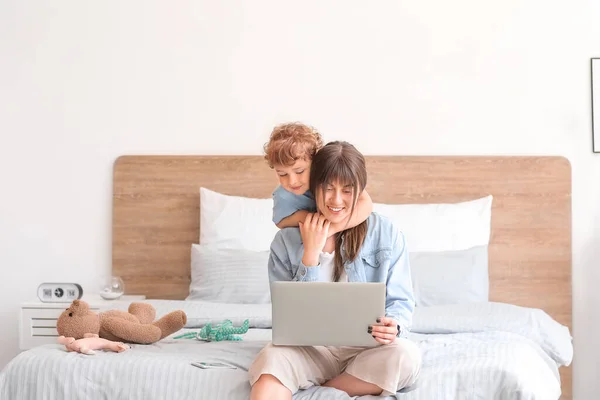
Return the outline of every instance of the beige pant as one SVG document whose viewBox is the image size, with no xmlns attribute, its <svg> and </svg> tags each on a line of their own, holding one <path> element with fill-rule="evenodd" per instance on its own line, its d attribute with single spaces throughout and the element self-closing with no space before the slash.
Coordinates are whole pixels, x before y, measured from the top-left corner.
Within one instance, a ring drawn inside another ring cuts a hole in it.
<svg viewBox="0 0 600 400">
<path fill-rule="evenodd" d="M 414 383 L 419 375 L 421 364 L 421 354 L 419 348 L 412 342 L 407 339 L 399 338 L 394 343 L 371 348 L 359 347 L 338 347 L 308 346 L 304 347 L 276 346 L 270 344 L 263 348 L 249 369 L 249 379 L 252 386 L 264 374 L 271 374 L 281 381 L 294 395 L 299 389 L 306 389 L 314 385 L 320 385 L 345 372 L 361 380 L 374 384 L 383 389 L 382 395 L 386 396 L 395 394 L 399 390 Z"/>
</svg>

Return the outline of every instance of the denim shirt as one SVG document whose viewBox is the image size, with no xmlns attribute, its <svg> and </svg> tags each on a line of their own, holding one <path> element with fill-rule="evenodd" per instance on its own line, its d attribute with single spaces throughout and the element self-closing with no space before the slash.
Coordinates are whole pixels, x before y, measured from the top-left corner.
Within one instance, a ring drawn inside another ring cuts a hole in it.
<svg viewBox="0 0 600 400">
<path fill-rule="evenodd" d="M 288 191 L 281 186 L 278 186 L 272 194 L 273 202 L 273 221 L 276 225 L 283 219 L 293 214 L 299 210 L 306 210 L 310 212 L 316 212 L 316 205 L 315 200 L 311 192 L 308 191 L 301 195 L 297 195 Z"/>
<path fill-rule="evenodd" d="M 345 267 L 349 282 L 386 282 L 386 316 L 394 319 L 400 326 L 400 336 L 405 337 L 412 325 L 412 315 L 415 305 L 410 269 L 408 252 L 404 236 L 389 219 L 376 213 L 372 213 L 367 220 L 368 228 L 364 242 L 355 260 L 351 262 L 346 262 Z M 304 249 L 300 232 L 298 228 L 286 228 L 279 231 L 272 242 L 268 266 L 270 281 L 319 281 L 319 266 L 306 267 L 302 262 Z"/>
</svg>

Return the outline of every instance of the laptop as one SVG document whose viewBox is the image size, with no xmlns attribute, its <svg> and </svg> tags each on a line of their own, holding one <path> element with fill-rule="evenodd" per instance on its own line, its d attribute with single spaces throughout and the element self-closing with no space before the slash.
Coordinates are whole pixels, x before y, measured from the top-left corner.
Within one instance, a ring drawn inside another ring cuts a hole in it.
<svg viewBox="0 0 600 400">
<path fill-rule="evenodd" d="M 369 325 L 377 324 L 377 318 L 385 315 L 386 283 L 334 282 L 299 282 L 277 281 L 271 283 L 272 323 L 272 344 L 277 345 L 300 346 L 376 346 L 380 344 L 368 332 Z"/>
</svg>

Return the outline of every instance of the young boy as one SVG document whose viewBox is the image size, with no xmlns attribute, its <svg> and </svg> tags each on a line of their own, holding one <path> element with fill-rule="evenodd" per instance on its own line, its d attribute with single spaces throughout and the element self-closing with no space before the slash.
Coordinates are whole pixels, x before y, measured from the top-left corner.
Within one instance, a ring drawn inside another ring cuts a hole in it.
<svg viewBox="0 0 600 400">
<path fill-rule="evenodd" d="M 299 222 L 304 222 L 307 214 L 316 212 L 316 206 L 314 196 L 309 190 L 310 170 L 312 158 L 323 145 L 323 141 L 318 131 L 312 127 L 299 123 L 289 123 L 276 126 L 272 132 L 268 143 L 264 145 L 265 159 L 271 168 L 276 171 L 280 184 L 273 193 L 273 222 L 280 228 L 299 226 Z M 348 223 L 331 224 L 329 228 L 329 236 L 348 228 L 356 226 L 366 220 L 373 210 L 373 203 L 367 192 L 363 189 L 353 213 Z"/>
</svg>

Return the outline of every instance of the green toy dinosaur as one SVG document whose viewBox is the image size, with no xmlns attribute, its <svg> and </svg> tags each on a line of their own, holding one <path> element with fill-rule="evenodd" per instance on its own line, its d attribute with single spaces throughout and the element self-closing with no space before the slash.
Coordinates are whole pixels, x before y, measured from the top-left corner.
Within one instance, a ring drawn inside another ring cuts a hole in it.
<svg viewBox="0 0 600 400">
<path fill-rule="evenodd" d="M 226 319 L 223 323 L 214 325 L 214 326 L 210 323 L 201 328 L 201 330 L 197 332 L 190 332 L 173 338 L 175 339 L 188 338 L 193 338 L 206 341 L 242 341 L 241 337 L 236 335 L 244 334 L 248 331 L 249 325 L 249 320 L 245 320 L 240 327 L 234 327 L 232 321 Z"/>
</svg>

